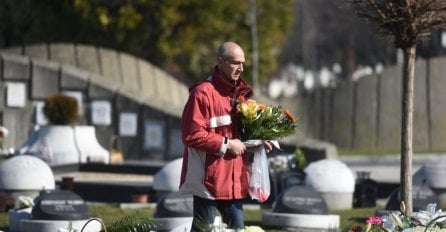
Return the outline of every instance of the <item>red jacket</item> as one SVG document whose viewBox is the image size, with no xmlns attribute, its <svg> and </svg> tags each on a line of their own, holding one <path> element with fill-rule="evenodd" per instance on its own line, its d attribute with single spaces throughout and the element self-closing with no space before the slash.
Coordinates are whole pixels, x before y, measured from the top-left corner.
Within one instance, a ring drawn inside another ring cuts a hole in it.
<svg viewBox="0 0 446 232">
<path fill-rule="evenodd" d="M 182 139 L 185 146 L 184 152 L 180 186 L 180 191 L 187 192 L 203 198 L 224 200 L 233 199 L 241 199 L 248 196 L 249 165 L 247 155 L 235 156 L 227 153 L 227 142 L 225 145 L 225 137 L 230 139 L 239 138 L 235 107 L 235 101 L 240 96 L 247 98 L 251 97 L 252 91 L 249 85 L 240 78 L 235 86 L 224 79 L 218 72 L 216 67 L 211 76 L 206 80 L 199 82 L 190 88 L 190 95 L 184 109 L 181 121 Z"/>
</svg>

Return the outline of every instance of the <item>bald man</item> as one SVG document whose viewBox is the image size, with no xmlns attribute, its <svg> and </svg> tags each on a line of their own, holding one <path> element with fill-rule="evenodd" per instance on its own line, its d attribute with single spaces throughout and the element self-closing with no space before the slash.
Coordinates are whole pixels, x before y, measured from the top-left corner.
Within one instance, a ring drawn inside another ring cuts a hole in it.
<svg viewBox="0 0 446 232">
<path fill-rule="evenodd" d="M 248 195 L 249 164 L 246 152 L 247 148 L 240 140 L 236 108 L 237 101 L 241 97 L 248 99 L 253 95 L 252 88 L 240 77 L 244 69 L 245 55 L 241 46 L 233 42 L 224 42 L 217 50 L 216 64 L 210 76 L 190 87 L 190 96 L 184 108 L 181 121 L 182 140 L 185 146 L 181 176 L 180 191 L 194 194 L 194 217 L 191 231 L 208 231 L 213 223 L 218 211 L 221 215 L 224 223 L 230 228 L 236 231 L 244 228 L 243 206 L 242 202 Z M 271 145 L 266 144 L 266 150 L 272 150 Z"/>
</svg>

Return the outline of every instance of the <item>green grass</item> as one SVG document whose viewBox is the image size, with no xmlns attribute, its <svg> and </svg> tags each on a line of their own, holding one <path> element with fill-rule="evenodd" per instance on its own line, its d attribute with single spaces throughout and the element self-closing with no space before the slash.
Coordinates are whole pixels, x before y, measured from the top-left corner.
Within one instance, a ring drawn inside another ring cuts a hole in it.
<svg viewBox="0 0 446 232">
<path fill-rule="evenodd" d="M 152 217 L 155 209 L 152 207 L 148 207 L 136 209 L 125 209 L 121 208 L 116 204 L 112 204 L 98 205 L 94 204 L 89 206 L 90 216 L 101 218 L 105 225 L 108 226 L 114 222 L 128 215 L 143 215 Z M 331 212 L 331 214 L 336 214 L 341 216 L 340 231 L 344 232 L 353 225 L 362 225 L 366 218 L 373 215 L 376 209 L 374 208 L 362 208 L 358 209 L 354 209 Z M 267 228 L 262 226 L 261 221 L 261 210 L 249 209 L 245 209 L 245 225 L 250 226 L 257 225 L 262 227 L 269 232 L 279 232 L 286 231 L 279 228 Z M 2 212 L 0 215 L 0 230 L 8 231 L 8 218 L 7 213 Z"/>
</svg>

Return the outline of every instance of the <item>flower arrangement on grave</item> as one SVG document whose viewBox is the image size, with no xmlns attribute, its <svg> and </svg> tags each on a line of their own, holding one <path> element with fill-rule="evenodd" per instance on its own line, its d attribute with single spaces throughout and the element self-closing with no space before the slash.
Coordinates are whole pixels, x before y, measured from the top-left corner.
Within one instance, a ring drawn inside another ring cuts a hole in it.
<svg viewBox="0 0 446 232">
<path fill-rule="evenodd" d="M 59 93 L 57 93 L 46 98 L 44 102 L 44 106 L 43 110 L 44 114 L 49 121 L 53 125 L 74 125 L 80 117 L 78 107 L 77 101 L 75 98 Z"/>
<path fill-rule="evenodd" d="M 369 217 L 365 222 L 365 227 L 357 225 L 351 227 L 348 232 L 418 232 L 423 232 L 427 231 L 432 232 L 446 232 L 446 214 L 440 209 L 436 210 L 436 204 L 427 204 L 426 210 L 422 210 L 411 215 L 405 215 L 405 206 L 404 202 L 401 202 L 400 211 L 391 212 L 387 215 L 380 217 Z"/>
<path fill-rule="evenodd" d="M 299 170 L 303 170 L 303 169 L 307 164 L 306 158 L 304 153 L 300 148 L 296 148 L 293 154 L 294 154 L 296 169 Z"/>
<path fill-rule="evenodd" d="M 268 166 L 276 173 L 284 172 L 289 170 L 289 161 L 287 156 L 280 155 L 276 155 L 278 156 L 268 157 Z"/>
<path fill-rule="evenodd" d="M 9 130 L 6 127 L 0 126 L 0 152 L 3 150 L 3 146 L 4 140 L 7 136 L 9 134 Z"/>
<path fill-rule="evenodd" d="M 297 122 L 295 117 L 288 109 L 284 109 L 280 106 L 268 106 L 256 102 L 255 100 L 240 98 L 237 107 L 237 111 L 240 117 L 240 133 L 242 141 L 253 140 L 275 140 L 294 134 L 297 127 Z"/>
<path fill-rule="evenodd" d="M 32 197 L 26 196 L 19 196 L 16 200 L 16 205 L 17 205 L 19 210 L 21 209 L 30 208 L 34 206 L 34 201 Z"/>
</svg>

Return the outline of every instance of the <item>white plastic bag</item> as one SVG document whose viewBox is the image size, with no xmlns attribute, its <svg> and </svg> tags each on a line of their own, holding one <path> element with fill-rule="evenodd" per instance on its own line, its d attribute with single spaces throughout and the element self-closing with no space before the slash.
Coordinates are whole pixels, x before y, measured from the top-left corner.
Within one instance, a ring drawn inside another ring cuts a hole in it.
<svg viewBox="0 0 446 232">
<path fill-rule="evenodd" d="M 268 163 L 265 150 L 263 146 L 258 150 L 254 154 L 254 159 L 251 168 L 251 173 L 249 183 L 249 193 L 252 199 L 256 199 L 257 201 L 261 203 L 266 201 L 270 195 L 270 184 L 268 167 Z"/>
</svg>

